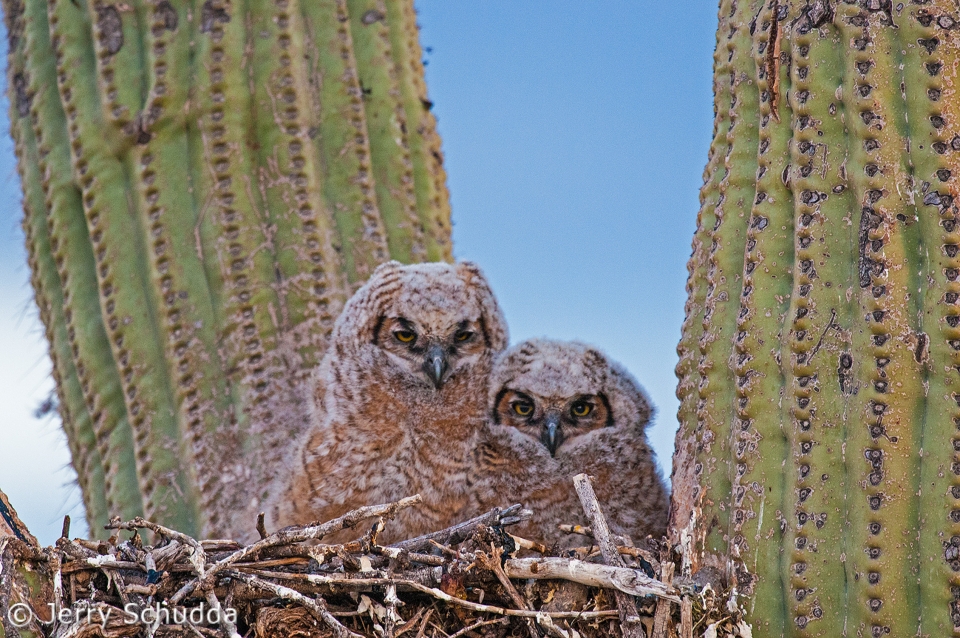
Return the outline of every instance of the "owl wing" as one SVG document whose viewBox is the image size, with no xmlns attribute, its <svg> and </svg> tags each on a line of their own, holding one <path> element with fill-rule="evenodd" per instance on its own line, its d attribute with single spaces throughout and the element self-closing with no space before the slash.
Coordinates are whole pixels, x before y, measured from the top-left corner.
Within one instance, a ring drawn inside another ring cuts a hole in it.
<svg viewBox="0 0 960 638">
<path fill-rule="evenodd" d="M 557 527 L 560 523 L 577 523 L 581 520 L 569 520 L 571 512 L 576 515 L 580 510 L 572 482 L 558 462 L 551 457 L 547 448 L 512 427 L 488 424 L 482 431 L 474 456 L 470 481 L 471 497 L 467 505 L 469 511 L 462 514 L 473 516 L 496 507 L 504 507 L 519 502 L 533 511 L 533 519 L 516 528 L 511 528 L 511 533 L 551 544 L 559 538 Z"/>
<path fill-rule="evenodd" d="M 592 476 L 598 499 L 612 530 L 637 540 L 649 535 L 659 538 L 665 531 L 669 512 L 669 495 L 658 467 L 655 454 L 649 445 L 642 425 L 632 425 L 600 429 L 578 437 L 562 448 L 558 457 L 565 473 L 571 475 L 583 472 Z"/>
</svg>

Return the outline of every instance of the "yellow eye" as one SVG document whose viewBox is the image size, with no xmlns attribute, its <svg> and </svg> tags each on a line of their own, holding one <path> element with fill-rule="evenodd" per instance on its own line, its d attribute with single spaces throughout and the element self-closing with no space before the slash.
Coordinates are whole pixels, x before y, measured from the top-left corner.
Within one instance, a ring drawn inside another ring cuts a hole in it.
<svg viewBox="0 0 960 638">
<path fill-rule="evenodd" d="M 414 332 L 407 330 L 399 330 L 394 332 L 394 336 L 402 343 L 412 343 L 416 339 L 416 335 Z"/>
<path fill-rule="evenodd" d="M 456 342 L 464 342 L 468 340 L 472 337 L 474 333 L 469 331 L 464 331 L 456 334 Z"/>
<path fill-rule="evenodd" d="M 574 416 L 579 417 L 585 417 L 589 415 L 592 411 L 592 407 L 589 403 L 583 402 L 576 402 L 572 407 L 572 412 Z"/>
<path fill-rule="evenodd" d="M 531 404 L 524 402 L 515 402 L 512 406 L 514 412 L 520 416 L 526 417 L 531 415 L 533 411 L 533 407 Z"/>
</svg>

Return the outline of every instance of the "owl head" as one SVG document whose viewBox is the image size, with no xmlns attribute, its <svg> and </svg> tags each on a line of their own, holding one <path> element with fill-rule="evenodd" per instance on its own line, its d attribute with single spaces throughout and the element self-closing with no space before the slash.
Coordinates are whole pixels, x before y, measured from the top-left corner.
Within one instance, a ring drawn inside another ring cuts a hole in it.
<svg viewBox="0 0 960 638">
<path fill-rule="evenodd" d="M 553 456 L 566 441 L 599 428 L 625 425 L 643 428 L 652 416 L 651 404 L 636 380 L 620 365 L 608 359 L 600 350 L 581 343 L 539 339 L 532 339 L 516 345 L 499 356 L 492 372 L 489 398 L 493 423 L 513 427 L 546 446 Z"/>
<path fill-rule="evenodd" d="M 468 370 L 482 357 L 489 357 L 505 348 L 508 341 L 506 323 L 486 278 L 475 264 L 468 262 L 403 265 L 393 261 L 381 265 L 347 303 L 335 326 L 332 343 L 349 344 L 358 350 L 371 350 L 376 353 L 378 365 L 388 365 L 391 371 L 415 384 L 439 390 L 449 380 Z"/>
</svg>

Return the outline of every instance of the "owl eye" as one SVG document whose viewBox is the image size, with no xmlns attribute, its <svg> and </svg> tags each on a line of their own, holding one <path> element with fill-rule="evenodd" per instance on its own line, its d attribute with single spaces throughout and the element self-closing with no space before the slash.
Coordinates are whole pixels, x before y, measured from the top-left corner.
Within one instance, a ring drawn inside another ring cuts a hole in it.
<svg viewBox="0 0 960 638">
<path fill-rule="evenodd" d="M 580 401 L 574 403 L 572 407 L 572 414 L 576 417 L 580 417 L 580 418 L 588 416 L 593 410 L 593 406 L 586 402 Z"/>
<path fill-rule="evenodd" d="M 456 334 L 455 340 L 460 343 L 465 342 L 469 340 L 473 337 L 474 333 L 470 331 L 462 331 Z"/>
<path fill-rule="evenodd" d="M 413 343 L 416 339 L 416 335 L 413 331 L 407 330 L 398 330 L 393 333 L 396 339 L 401 342 L 407 344 Z"/>
<path fill-rule="evenodd" d="M 534 409 L 532 405 L 526 402 L 516 402 L 511 405 L 513 410 L 517 415 L 521 416 L 526 417 L 531 415 Z"/>
</svg>

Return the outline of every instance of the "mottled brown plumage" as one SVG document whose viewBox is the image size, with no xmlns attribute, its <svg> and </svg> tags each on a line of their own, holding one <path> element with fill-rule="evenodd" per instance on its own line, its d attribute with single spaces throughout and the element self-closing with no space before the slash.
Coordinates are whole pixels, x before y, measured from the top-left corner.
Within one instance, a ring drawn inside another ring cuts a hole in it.
<svg viewBox="0 0 960 638">
<path fill-rule="evenodd" d="M 404 538 L 449 526 L 467 501 L 467 471 L 486 412 L 486 388 L 494 356 L 508 344 L 504 318 L 482 273 L 473 263 L 402 265 L 394 261 L 378 268 L 367 283 L 348 301 L 332 333 L 331 345 L 317 372 L 316 414 L 313 425 L 294 456 L 287 486 L 268 510 L 273 527 L 333 518 L 359 506 L 387 502 L 420 493 L 423 506 L 405 511 L 387 529 L 384 539 Z"/>
<path fill-rule="evenodd" d="M 490 417 L 482 435 L 475 458 L 473 501 L 467 506 L 476 511 L 518 500 L 534 510 L 534 519 L 518 532 L 542 540 L 552 541 L 562 539 L 556 528 L 561 523 L 587 524 L 571 481 L 573 476 L 584 471 L 593 476 L 596 492 L 613 531 L 635 538 L 663 535 L 668 517 L 668 495 L 644 431 L 653 413 L 648 399 L 634 378 L 623 368 L 596 349 L 580 343 L 535 339 L 517 345 L 499 356 L 491 376 L 489 396 Z"/>
</svg>

